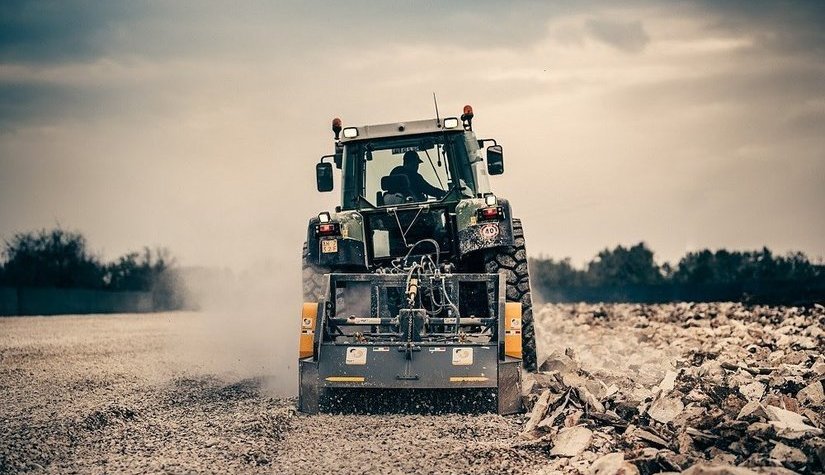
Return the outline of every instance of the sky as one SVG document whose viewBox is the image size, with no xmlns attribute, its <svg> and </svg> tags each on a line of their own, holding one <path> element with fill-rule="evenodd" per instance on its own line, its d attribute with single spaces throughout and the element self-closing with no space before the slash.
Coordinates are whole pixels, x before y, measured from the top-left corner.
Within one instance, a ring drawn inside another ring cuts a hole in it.
<svg viewBox="0 0 825 475">
<path fill-rule="evenodd" d="M 294 272 L 309 217 L 336 206 L 340 189 L 322 195 L 315 190 L 314 167 L 320 156 L 332 152 L 331 118 L 341 116 L 346 126 L 433 118 L 432 93 L 437 93 L 441 115 L 459 115 L 464 104 L 473 105 L 477 134 L 497 139 L 505 151 L 506 174 L 491 179 L 496 194 L 510 199 L 515 214 L 524 221 L 529 254 L 585 262 L 606 247 L 647 242 L 660 262 L 676 262 L 685 252 L 705 248 L 799 250 L 814 258 L 825 256 L 825 5 L 820 2 L 621 2 L 506 2 L 484 1 L 421 2 L 211 2 L 7 1 L 0 3 L 0 238 L 8 239 L 16 232 L 59 226 L 86 234 L 90 247 L 106 260 L 145 246 L 164 246 L 185 266 L 220 266 L 241 269 L 262 265 Z"/>
</svg>

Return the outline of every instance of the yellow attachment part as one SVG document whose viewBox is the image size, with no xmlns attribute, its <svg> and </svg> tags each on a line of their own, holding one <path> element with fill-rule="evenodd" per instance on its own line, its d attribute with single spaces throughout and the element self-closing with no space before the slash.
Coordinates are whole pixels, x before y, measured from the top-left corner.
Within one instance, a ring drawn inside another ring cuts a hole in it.
<svg viewBox="0 0 825 475">
<path fill-rule="evenodd" d="M 522 304 L 519 302 L 505 302 L 505 355 L 516 358 L 522 359 Z"/>
<path fill-rule="evenodd" d="M 481 376 L 467 376 L 463 377 L 450 377 L 449 380 L 451 382 L 484 382 L 489 380 L 489 378 Z"/>
<path fill-rule="evenodd" d="M 301 325 L 299 345 L 299 358 L 305 358 L 313 356 L 313 344 L 314 332 L 316 323 L 318 306 L 317 302 L 305 302 L 303 304 L 301 316 Z"/>
<path fill-rule="evenodd" d="M 351 376 L 332 376 L 324 378 L 327 382 L 349 382 L 360 383 L 365 381 L 365 377 Z"/>
</svg>

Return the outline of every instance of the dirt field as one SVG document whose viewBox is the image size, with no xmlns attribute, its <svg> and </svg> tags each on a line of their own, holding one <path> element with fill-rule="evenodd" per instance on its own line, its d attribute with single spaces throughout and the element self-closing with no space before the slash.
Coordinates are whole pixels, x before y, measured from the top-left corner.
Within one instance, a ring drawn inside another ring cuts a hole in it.
<svg viewBox="0 0 825 475">
<path fill-rule="evenodd" d="M 601 451 L 594 449 L 570 458 L 551 454 L 550 443 L 537 443 L 520 436 L 529 415 L 503 417 L 495 415 L 335 415 L 305 416 L 294 411 L 294 362 L 287 355 L 294 349 L 251 344 L 255 351 L 239 351 L 237 339 L 230 347 L 222 343 L 223 330 L 205 330 L 203 314 L 177 314 L 0 318 L 0 472 L 42 471 L 65 473 L 136 472 L 425 473 L 517 473 L 586 472 Z M 647 325 L 638 326 L 638 309 L 601 318 L 590 309 L 550 305 L 538 313 L 543 355 L 571 348 L 577 362 L 592 375 L 609 368 L 610 374 L 646 386 L 658 384 L 668 372 L 696 353 L 684 335 L 706 335 L 665 319 L 649 318 Z M 790 465 L 798 471 L 821 472 L 813 455 L 801 465 Z M 744 346 L 730 342 L 730 358 L 739 358 Z M 767 334 L 781 327 L 781 322 L 760 324 Z M 821 331 L 812 338 L 817 346 L 823 341 Z M 268 342 L 268 335 L 258 335 L 258 342 Z M 651 307 L 644 311 L 659 312 L 663 309 Z M 219 356 L 232 354 L 231 362 Z"/>
</svg>

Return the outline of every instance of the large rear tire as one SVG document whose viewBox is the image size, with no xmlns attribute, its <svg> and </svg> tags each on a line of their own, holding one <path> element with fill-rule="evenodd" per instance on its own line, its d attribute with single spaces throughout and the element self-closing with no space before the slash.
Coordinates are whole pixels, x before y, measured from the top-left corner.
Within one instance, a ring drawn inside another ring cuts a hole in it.
<svg viewBox="0 0 825 475">
<path fill-rule="evenodd" d="M 523 229 L 520 219 L 513 218 L 513 226 L 514 246 L 507 246 L 494 249 L 483 253 L 485 272 L 492 273 L 505 272 L 507 276 L 506 297 L 507 301 L 522 302 L 522 344 L 523 366 L 526 371 L 535 372 L 537 367 L 537 356 L 532 307 L 531 291 L 525 241 Z"/>
<path fill-rule="evenodd" d="M 303 289 L 303 302 L 317 302 L 321 297 L 324 290 L 324 274 L 330 273 L 329 269 L 314 264 L 309 261 L 308 243 L 304 242 L 302 252 L 302 267 Z"/>
</svg>

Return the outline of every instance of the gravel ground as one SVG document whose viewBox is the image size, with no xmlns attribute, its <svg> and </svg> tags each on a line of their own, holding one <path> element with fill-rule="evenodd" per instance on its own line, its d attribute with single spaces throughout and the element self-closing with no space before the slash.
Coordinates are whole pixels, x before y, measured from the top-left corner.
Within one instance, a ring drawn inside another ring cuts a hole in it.
<svg viewBox="0 0 825 475">
<path fill-rule="evenodd" d="M 559 460 L 546 445 L 528 443 L 521 434 L 528 416 L 466 415 L 302 415 L 294 411 L 294 363 L 285 356 L 294 349 L 252 345 L 256 351 L 238 352 L 245 340 L 236 340 L 232 349 L 221 345 L 223 332 L 192 331 L 203 327 L 204 315 L 189 313 L 141 315 L 0 318 L 0 472 L 50 472 L 69 473 L 136 472 L 426 473 L 544 473 Z M 666 348 L 652 344 L 650 334 L 658 327 L 665 336 L 685 327 L 653 318 L 644 330 L 625 325 L 620 317 L 587 320 L 587 327 L 564 324 L 564 315 L 575 310 L 565 307 L 547 307 L 537 313 L 543 355 L 572 346 L 585 367 L 607 367 L 637 381 L 656 383 L 690 349 L 677 345 Z M 587 463 L 564 469 L 586 471 Z M 215 356 L 226 353 L 233 355 L 229 362 Z M 285 371 L 272 369 L 286 359 Z M 268 341 L 267 335 L 256 335 L 257 341 Z"/>
</svg>

